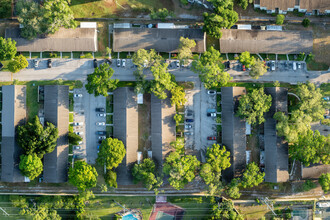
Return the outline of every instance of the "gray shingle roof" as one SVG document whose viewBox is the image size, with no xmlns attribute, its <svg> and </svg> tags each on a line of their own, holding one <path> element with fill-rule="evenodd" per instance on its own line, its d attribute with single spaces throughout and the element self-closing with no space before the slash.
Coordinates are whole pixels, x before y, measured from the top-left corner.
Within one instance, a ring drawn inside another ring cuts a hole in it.
<svg viewBox="0 0 330 220">
<path fill-rule="evenodd" d="M 196 47 L 192 48 L 192 52 L 202 53 L 206 50 L 206 45 L 205 34 L 202 29 L 169 29 L 147 28 L 115 28 L 113 35 L 114 38 L 113 43 L 113 51 L 118 52 L 134 52 L 140 49 L 154 49 L 159 52 L 177 52 L 181 36 L 183 37 L 187 37 L 196 41 Z"/>
<path fill-rule="evenodd" d="M 287 54 L 297 54 L 301 52 L 310 53 L 313 49 L 313 35 L 311 31 L 275 31 L 253 30 L 244 30 L 229 29 L 225 30 L 222 30 L 223 35 L 220 39 L 220 53 L 241 53 L 245 51 L 248 51 L 253 54 L 258 53 L 264 53 Z"/>
<path fill-rule="evenodd" d="M 288 145 L 286 141 L 282 137 L 278 137 L 276 131 L 276 120 L 272 118 L 276 112 L 285 112 L 287 115 L 287 99 L 288 89 L 280 87 L 269 87 L 265 89 L 265 94 L 272 96 L 272 104 L 270 109 L 265 115 L 264 131 L 265 155 L 265 181 L 274 183 L 281 182 L 285 182 L 289 180 L 288 165 Z"/>
<path fill-rule="evenodd" d="M 246 93 L 245 88 L 239 87 L 222 87 L 221 91 L 222 113 L 222 144 L 230 151 L 231 155 L 231 162 L 232 166 L 224 171 L 224 179 L 229 180 L 241 174 L 244 169 L 246 165 L 246 125 L 245 120 L 240 119 L 239 117 L 235 116 L 235 112 L 238 106 L 240 96 Z"/>
<path fill-rule="evenodd" d="M 57 145 L 54 151 L 50 153 L 44 155 L 44 172 L 43 176 L 45 182 L 54 183 L 67 182 L 68 156 L 69 151 L 68 140 L 69 114 L 69 87 L 61 85 L 46 85 L 44 88 L 44 102 L 45 122 L 49 122 L 55 125 L 58 129 L 59 133 L 59 137 L 57 141 Z"/>
<path fill-rule="evenodd" d="M 138 141 L 138 112 L 137 97 L 135 93 L 133 88 L 127 87 L 119 87 L 114 92 L 114 113 L 113 117 L 114 129 L 114 138 L 117 138 L 123 142 L 126 148 L 126 155 L 123 161 L 117 169 L 117 176 L 118 174 L 117 182 L 122 185 L 127 185 L 132 183 L 132 178 L 130 170 L 132 164 L 133 164 L 137 161 Z"/>
<path fill-rule="evenodd" d="M 77 51 L 97 51 L 97 30 L 93 28 L 83 28 L 69 29 L 61 28 L 54 34 L 49 35 L 43 38 L 40 37 L 32 40 L 27 40 L 21 37 L 20 36 L 20 28 L 7 28 L 5 32 L 5 38 L 11 38 L 17 42 L 17 51 L 24 52 L 24 51 L 29 52 L 58 51 L 66 52 Z"/>
<path fill-rule="evenodd" d="M 170 143 L 176 140 L 176 126 L 175 122 L 173 118 L 176 113 L 175 106 L 171 106 L 170 99 L 170 93 L 168 93 L 168 97 L 164 100 L 158 99 L 153 93 L 151 96 L 151 136 L 152 152 L 153 158 L 157 163 L 158 165 L 162 166 L 164 158 L 169 151 L 171 151 Z"/>
<path fill-rule="evenodd" d="M 15 138 L 15 134 L 17 126 L 25 123 L 26 119 L 26 86 L 18 85 L 11 85 L 7 86 L 2 86 L 2 107 L 3 105 L 2 114 L 2 133 L 1 156 L 2 163 L 1 176 L 1 181 L 6 182 L 24 182 L 24 176 L 20 173 L 19 166 L 19 157 L 22 151 L 22 150 L 17 144 Z"/>
</svg>

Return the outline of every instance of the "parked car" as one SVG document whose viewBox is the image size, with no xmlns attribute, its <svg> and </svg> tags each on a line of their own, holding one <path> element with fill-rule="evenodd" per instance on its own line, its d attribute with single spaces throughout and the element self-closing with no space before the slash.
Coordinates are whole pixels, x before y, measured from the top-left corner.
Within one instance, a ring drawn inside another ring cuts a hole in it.
<svg viewBox="0 0 330 220">
<path fill-rule="evenodd" d="M 99 151 L 100 145 L 97 145 L 97 153 L 99 153 Z"/>
<path fill-rule="evenodd" d="M 207 137 L 207 140 L 216 140 L 216 137 L 214 136 L 211 136 Z"/>
<path fill-rule="evenodd" d="M 104 117 L 106 117 L 106 114 L 104 113 L 97 113 L 97 116 Z"/>
<path fill-rule="evenodd" d="M 207 111 L 207 113 L 216 113 L 216 109 L 212 109 L 208 108 Z"/>
<path fill-rule="evenodd" d="M 78 135 L 83 135 L 83 132 L 79 131 L 81 132 L 74 132 Z"/>
<path fill-rule="evenodd" d="M 105 122 L 96 122 L 96 125 L 101 126 L 105 126 Z"/>
<path fill-rule="evenodd" d="M 83 95 L 81 94 L 74 94 L 74 97 L 83 97 Z"/>
<path fill-rule="evenodd" d="M 271 61 L 271 70 L 274 71 L 275 71 L 275 61 Z"/>
<path fill-rule="evenodd" d="M 194 122 L 194 120 L 192 119 L 188 119 L 184 120 L 188 123 L 190 122 Z"/>
<path fill-rule="evenodd" d="M 185 124 L 185 129 L 189 129 L 193 127 L 192 126 L 191 124 Z"/>
<path fill-rule="evenodd" d="M 184 134 L 188 136 L 193 135 L 193 132 L 185 132 Z"/>
<path fill-rule="evenodd" d="M 102 140 L 106 139 L 106 136 L 99 136 L 98 138 L 100 139 L 98 140 Z"/>
<path fill-rule="evenodd" d="M 180 61 L 178 60 L 177 59 L 176 64 L 177 68 L 181 67 L 180 66 Z"/>
<path fill-rule="evenodd" d="M 36 69 L 39 65 L 39 61 L 35 59 L 34 62 L 34 66 Z"/>
<path fill-rule="evenodd" d="M 193 115 L 193 111 L 191 110 L 187 110 L 186 113 L 187 118 L 188 117 L 192 117 Z"/>
<path fill-rule="evenodd" d="M 216 117 L 216 113 L 207 113 L 207 116 L 210 117 Z"/>
<path fill-rule="evenodd" d="M 96 108 L 95 111 L 98 112 L 105 112 L 105 109 L 103 108 Z"/>
<path fill-rule="evenodd" d="M 79 146 L 73 146 L 73 149 L 76 150 L 80 150 L 82 148 Z"/>
<path fill-rule="evenodd" d="M 120 67 L 121 61 L 120 59 L 117 59 L 117 67 Z"/>
<path fill-rule="evenodd" d="M 209 90 L 206 92 L 210 95 L 215 95 L 216 93 L 217 92 L 213 90 Z"/>
<path fill-rule="evenodd" d="M 106 131 L 97 131 L 96 134 L 101 135 L 106 135 Z"/>
<path fill-rule="evenodd" d="M 53 60 L 49 59 L 47 61 L 47 67 L 50 68 L 52 67 L 52 61 Z"/>
<path fill-rule="evenodd" d="M 323 100 L 328 101 L 330 101 L 330 96 L 326 96 L 328 97 L 323 97 Z"/>
<path fill-rule="evenodd" d="M 83 122 L 74 122 L 73 125 L 76 126 L 82 126 L 83 124 Z"/>
<path fill-rule="evenodd" d="M 94 58 L 93 63 L 94 68 L 97 68 L 97 59 L 95 59 Z"/>
<path fill-rule="evenodd" d="M 107 64 L 111 65 L 112 63 L 113 62 L 109 59 L 105 59 L 104 62 Z"/>
<path fill-rule="evenodd" d="M 125 67 L 126 65 L 126 59 L 123 59 L 122 62 L 122 67 Z"/>
<path fill-rule="evenodd" d="M 301 63 L 297 63 L 297 68 L 300 69 L 301 69 Z"/>
<path fill-rule="evenodd" d="M 294 70 L 298 69 L 296 67 L 296 62 L 293 62 L 293 70 Z"/>
<path fill-rule="evenodd" d="M 0 72 L 2 70 L 3 66 L 3 65 L 0 61 Z"/>
<path fill-rule="evenodd" d="M 246 69 L 245 65 L 242 65 L 242 71 L 246 71 Z"/>
<path fill-rule="evenodd" d="M 99 140 L 98 143 L 101 144 L 103 140 Z"/>
</svg>

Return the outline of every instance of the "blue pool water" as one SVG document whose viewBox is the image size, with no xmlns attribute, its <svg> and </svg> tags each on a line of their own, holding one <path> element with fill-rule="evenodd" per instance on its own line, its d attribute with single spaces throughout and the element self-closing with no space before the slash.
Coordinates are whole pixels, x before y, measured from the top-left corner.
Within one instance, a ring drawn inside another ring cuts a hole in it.
<svg viewBox="0 0 330 220">
<path fill-rule="evenodd" d="M 137 219 L 133 214 L 129 214 L 124 216 L 123 215 L 122 220 L 137 220 Z"/>
</svg>

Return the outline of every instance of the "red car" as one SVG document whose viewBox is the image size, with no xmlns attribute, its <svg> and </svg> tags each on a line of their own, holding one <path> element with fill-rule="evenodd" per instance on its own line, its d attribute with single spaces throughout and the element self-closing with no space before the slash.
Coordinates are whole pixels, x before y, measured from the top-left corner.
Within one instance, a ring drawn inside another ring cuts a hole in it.
<svg viewBox="0 0 330 220">
<path fill-rule="evenodd" d="M 207 137 L 207 140 L 216 140 L 216 137 L 214 136 L 211 136 Z"/>
<path fill-rule="evenodd" d="M 242 66 L 242 71 L 246 71 L 245 65 Z"/>
</svg>

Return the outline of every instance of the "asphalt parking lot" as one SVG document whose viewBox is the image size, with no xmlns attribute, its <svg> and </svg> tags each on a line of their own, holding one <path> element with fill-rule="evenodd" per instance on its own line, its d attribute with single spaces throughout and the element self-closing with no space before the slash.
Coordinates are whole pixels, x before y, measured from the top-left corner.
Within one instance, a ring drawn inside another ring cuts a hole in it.
<svg viewBox="0 0 330 220">
<path fill-rule="evenodd" d="M 78 146 L 73 146 L 73 156 L 77 158 L 86 160 L 86 124 L 84 110 L 84 97 L 74 97 L 73 99 L 74 101 L 74 114 L 73 112 L 74 117 L 73 128 L 74 132 L 75 132 L 83 133 L 78 135 L 82 137 L 82 141 L 79 144 Z M 74 89 L 73 94 L 75 95 L 74 96 L 78 94 L 82 96 L 82 89 Z M 78 123 L 82 125 L 75 125 L 75 123 Z"/>
</svg>

